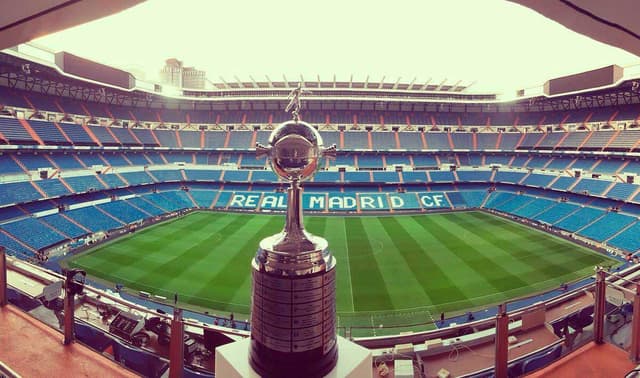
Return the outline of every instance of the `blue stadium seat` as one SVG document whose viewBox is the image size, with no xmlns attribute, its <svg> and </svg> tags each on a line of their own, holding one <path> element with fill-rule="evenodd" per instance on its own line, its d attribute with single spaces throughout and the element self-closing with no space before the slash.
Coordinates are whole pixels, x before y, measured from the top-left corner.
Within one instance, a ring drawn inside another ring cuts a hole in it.
<svg viewBox="0 0 640 378">
<path fill-rule="evenodd" d="M 48 198 L 57 197 L 70 194 L 72 193 L 56 178 L 51 179 L 46 179 L 42 180 L 34 181 L 35 184 L 46 193 Z"/>
<path fill-rule="evenodd" d="M 399 176 L 398 172 L 392 171 L 373 171 L 373 182 L 380 183 L 398 183 L 399 181 Z"/>
<path fill-rule="evenodd" d="M 614 185 L 605 195 L 609 198 L 616 199 L 620 200 L 625 201 L 629 200 L 629 197 L 640 187 L 634 184 L 624 183 L 619 182 Z"/>
<path fill-rule="evenodd" d="M 607 213 L 595 222 L 579 232 L 581 235 L 600 242 L 606 240 L 636 221 L 636 218 L 626 215 L 615 213 Z"/>
<path fill-rule="evenodd" d="M 208 181 L 215 182 L 220 180 L 221 171 L 217 170 L 205 170 L 185 169 L 185 174 L 189 180 L 198 181 Z"/>
<path fill-rule="evenodd" d="M 581 178 L 579 182 L 571 189 L 572 192 L 577 193 L 587 192 L 593 195 L 602 195 L 605 191 L 612 183 L 611 181 L 607 181 L 595 179 L 585 178 Z"/>
<path fill-rule="evenodd" d="M 360 131 L 351 131 L 347 132 L 344 132 L 344 149 L 369 149 L 369 145 L 368 138 L 369 133 Z"/>
<path fill-rule="evenodd" d="M 560 176 L 556 181 L 551 184 L 551 188 L 558 190 L 567 190 L 576 180 L 576 178 L 572 177 L 564 176 Z"/>
<path fill-rule="evenodd" d="M 486 170 L 458 170 L 457 175 L 460 182 L 486 182 L 490 181 L 491 173 L 493 172 Z"/>
<path fill-rule="evenodd" d="M 184 181 L 180 170 L 149 170 L 148 173 L 154 177 L 158 182 L 172 182 L 170 181 L 177 182 Z"/>
<path fill-rule="evenodd" d="M 422 133 L 416 132 L 399 132 L 398 135 L 400 143 L 400 148 L 405 149 L 411 151 L 421 150 L 424 148 L 422 142 Z"/>
<path fill-rule="evenodd" d="M 526 174 L 527 173 L 522 172 L 502 171 L 498 171 L 494 177 L 494 181 L 496 182 L 505 183 L 518 183 L 523 179 Z"/>
<path fill-rule="evenodd" d="M 539 221 L 544 223 L 553 224 L 566 217 L 570 214 L 578 210 L 580 207 L 577 205 L 569 203 L 557 203 L 554 206 L 549 208 L 545 211 L 541 213 L 534 217 L 535 220 Z"/>
<path fill-rule="evenodd" d="M 142 172 L 125 172 L 119 173 L 126 182 L 130 185 L 141 185 L 154 183 L 153 179 L 145 172 L 141 171 Z"/>
<path fill-rule="evenodd" d="M 153 216 L 162 215 L 164 212 L 162 209 L 156 206 L 152 203 L 140 197 L 133 197 L 126 200 L 129 204 Z"/>
<path fill-rule="evenodd" d="M 91 230 L 92 232 L 105 231 L 121 227 L 123 224 L 106 215 L 93 206 L 89 206 L 81 208 L 67 211 L 64 213 L 76 222 Z"/>
<path fill-rule="evenodd" d="M 30 202 L 42 198 L 39 192 L 32 186 L 30 182 L 18 182 L 12 183 L 0 184 L 0 205 Z"/>
<path fill-rule="evenodd" d="M 562 346 L 563 345 L 559 344 L 553 347 L 549 351 L 539 355 L 534 356 L 524 362 L 523 367 L 522 373 L 526 375 L 526 374 L 534 371 L 544 367 L 548 365 L 560 357 L 562 353 Z"/>
<path fill-rule="evenodd" d="M 105 189 L 105 187 L 98 180 L 95 175 L 84 176 L 64 177 L 61 178 L 73 189 L 75 193 L 82 193 L 92 191 L 97 191 Z"/>
<path fill-rule="evenodd" d="M 190 193 L 198 205 L 203 208 L 208 208 L 212 205 L 213 201 L 218 194 L 218 191 L 206 190 L 191 190 Z"/>
<path fill-rule="evenodd" d="M 68 145 L 70 144 L 65 137 L 54 124 L 55 123 L 47 121 L 41 120 L 28 120 L 31 127 L 38 135 L 42 141 L 49 145 Z"/>
<path fill-rule="evenodd" d="M 323 182 L 327 183 L 332 182 L 338 183 L 341 181 L 340 176 L 340 172 L 334 171 L 321 171 L 316 173 L 313 180 L 315 182 Z"/>
<path fill-rule="evenodd" d="M 374 150 L 381 150 L 386 151 L 390 149 L 394 149 L 398 148 L 396 145 L 396 141 L 395 137 L 396 133 L 392 132 L 371 132 L 372 146 Z"/>
<path fill-rule="evenodd" d="M 370 172 L 366 171 L 350 171 L 348 172 L 344 172 L 344 181 L 347 182 L 357 183 L 360 182 L 360 183 L 367 182 L 371 182 Z"/>
<path fill-rule="evenodd" d="M 19 144 L 38 144 L 30 135 L 27 131 L 20 123 L 16 118 L 10 118 L 0 117 L 0 129 L 3 135 L 10 143 Z"/>
<path fill-rule="evenodd" d="M 87 234 L 87 232 L 65 218 L 59 213 L 45 216 L 38 219 L 50 225 L 61 232 L 73 238 L 76 238 Z"/>
<path fill-rule="evenodd" d="M 512 214 L 519 216 L 524 218 L 535 219 L 535 216 L 545 211 L 555 205 L 555 202 L 551 200 L 543 198 L 537 198 L 525 205 L 513 211 Z"/>
<path fill-rule="evenodd" d="M 448 139 L 448 133 L 436 132 L 429 132 L 424 134 L 426 139 L 427 144 L 427 148 L 431 150 L 451 150 Z"/>
<path fill-rule="evenodd" d="M 249 131 L 231 131 L 229 141 L 228 148 L 243 149 L 247 149 L 251 147 L 250 144 L 253 134 L 253 132 Z"/>
<path fill-rule="evenodd" d="M 114 201 L 106 203 L 97 205 L 96 206 L 109 214 L 113 217 L 127 224 L 143 220 L 149 217 L 149 215 L 130 205 L 125 201 Z"/>
<path fill-rule="evenodd" d="M 600 217 L 605 214 L 605 211 L 589 207 L 583 207 L 576 212 L 570 217 L 564 219 L 555 224 L 556 227 L 572 232 L 575 232 L 591 223 Z"/>
<path fill-rule="evenodd" d="M 449 171 L 428 171 L 428 175 L 430 176 L 431 182 L 440 182 L 451 183 L 455 181 L 454 175 L 453 172 Z"/>
<path fill-rule="evenodd" d="M 57 166 L 63 170 L 86 169 L 77 158 L 75 154 L 53 154 L 49 156 L 54 162 Z"/>
<path fill-rule="evenodd" d="M 103 352 L 107 347 L 113 345 L 113 340 L 109 337 L 103 332 L 89 325 L 82 322 L 75 322 L 74 327 L 75 337 L 81 342 L 93 349 L 99 352 Z"/>
<path fill-rule="evenodd" d="M 525 179 L 522 183 L 523 185 L 536 187 L 540 187 L 544 188 L 548 186 L 553 180 L 556 176 L 544 174 L 530 173 Z"/>
<path fill-rule="evenodd" d="M 402 172 L 403 180 L 404 183 L 426 183 L 428 180 L 425 171 L 409 171 L 407 172 Z"/>
<path fill-rule="evenodd" d="M 248 182 L 249 171 L 245 170 L 240 171 L 239 169 L 238 171 L 232 170 L 225 170 L 227 171 L 223 171 L 223 180 L 229 182 Z"/>
<path fill-rule="evenodd" d="M 35 218 L 24 218 L 13 222 L 3 224 L 1 228 L 35 249 L 39 250 L 67 239 L 64 236 L 43 224 Z M 35 229 L 39 232 L 34 232 Z"/>
<path fill-rule="evenodd" d="M 151 353 L 126 344 L 119 340 L 114 340 L 113 344 L 114 358 L 117 361 L 125 365 L 125 366 L 146 377 L 156 378 L 162 376 L 168 367 L 168 363 Z"/>
<path fill-rule="evenodd" d="M 359 169 L 383 169 L 383 164 L 382 157 L 378 155 L 371 155 L 364 154 L 356 156 L 358 161 L 357 165 Z"/>
</svg>

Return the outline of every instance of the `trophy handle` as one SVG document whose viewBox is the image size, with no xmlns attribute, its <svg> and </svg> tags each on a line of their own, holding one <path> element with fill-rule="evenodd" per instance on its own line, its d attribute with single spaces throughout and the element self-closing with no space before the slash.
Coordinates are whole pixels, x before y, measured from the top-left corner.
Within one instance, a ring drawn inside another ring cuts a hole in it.
<svg viewBox="0 0 640 378">
<path fill-rule="evenodd" d="M 268 156 L 271 150 L 271 147 L 269 147 L 265 146 L 260 143 L 256 143 L 256 157 L 259 159 L 265 156 Z"/>
<path fill-rule="evenodd" d="M 337 154 L 337 149 L 336 144 L 332 144 L 331 146 L 327 147 L 322 150 L 322 156 L 329 157 L 327 158 L 335 159 Z"/>
</svg>

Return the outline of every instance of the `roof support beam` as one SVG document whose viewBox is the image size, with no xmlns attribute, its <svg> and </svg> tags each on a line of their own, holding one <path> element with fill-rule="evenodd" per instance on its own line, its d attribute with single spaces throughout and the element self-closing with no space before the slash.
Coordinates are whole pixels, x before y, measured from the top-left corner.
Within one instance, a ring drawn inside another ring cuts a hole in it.
<svg viewBox="0 0 640 378">
<path fill-rule="evenodd" d="M 224 85 L 226 89 L 230 88 L 229 84 L 226 81 L 222 76 L 219 76 L 219 78 Z"/>
<path fill-rule="evenodd" d="M 273 88 L 274 86 L 272 81 L 267 74 L 266 76 L 265 74 L 265 77 L 268 83 L 270 88 Z"/>
<path fill-rule="evenodd" d="M 413 85 L 414 85 L 417 79 L 415 76 L 409 84 L 407 88 L 409 90 L 411 90 Z"/>
<path fill-rule="evenodd" d="M 255 79 L 250 75 L 249 76 L 250 80 L 252 81 L 253 85 L 254 88 L 258 88 L 258 85 Z"/>
<path fill-rule="evenodd" d="M 420 89 L 421 90 L 425 91 L 432 80 L 432 78 L 429 78 L 425 83 Z"/>
<path fill-rule="evenodd" d="M 454 85 L 453 84 L 449 90 L 450 91 L 455 91 L 455 90 L 462 81 L 463 80 L 458 80 Z"/>
<path fill-rule="evenodd" d="M 445 84 L 447 82 L 447 78 L 446 78 L 436 87 L 435 91 L 439 91 Z"/>
<path fill-rule="evenodd" d="M 401 79 L 401 77 L 398 77 L 398 78 L 394 84 L 392 88 L 393 90 L 394 88 L 394 90 L 398 88 L 399 83 Z"/>
</svg>

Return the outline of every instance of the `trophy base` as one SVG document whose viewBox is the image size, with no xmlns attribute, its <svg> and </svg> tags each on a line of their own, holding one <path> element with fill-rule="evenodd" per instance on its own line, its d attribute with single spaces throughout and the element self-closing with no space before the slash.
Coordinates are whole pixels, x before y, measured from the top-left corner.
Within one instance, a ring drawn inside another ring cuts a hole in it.
<svg viewBox="0 0 640 378">
<path fill-rule="evenodd" d="M 340 351 L 336 366 L 322 377 L 327 378 L 360 378 L 373 377 L 373 364 L 371 351 L 361 346 L 339 336 L 337 336 L 337 344 Z M 228 378 L 257 378 L 264 376 L 257 372 L 248 362 L 251 339 L 245 339 L 235 342 L 217 347 L 215 353 L 215 368 L 216 376 Z M 305 377 L 307 376 L 299 372 L 295 377 Z M 288 359 L 287 364 L 295 363 L 296 362 Z"/>
<path fill-rule="evenodd" d="M 319 248 L 295 254 L 288 254 L 276 251 L 271 248 L 273 238 L 265 238 L 252 264 L 252 282 L 251 342 L 250 365 L 263 377 L 322 377 L 334 368 L 337 360 L 335 285 L 335 259 L 327 252 L 325 239 L 312 236 L 313 244 Z M 302 263 L 296 264 L 290 260 L 300 258 Z"/>
<path fill-rule="evenodd" d="M 338 352 L 337 343 L 328 353 L 323 354 L 321 349 L 298 353 L 288 353 L 275 351 L 263 345 L 255 340 L 251 340 L 249 361 L 251 366 L 255 371 L 260 372 L 261 377 L 268 377 L 295 378 L 299 377 L 318 378 L 326 376 L 330 371 L 334 369 L 338 359 Z"/>
</svg>

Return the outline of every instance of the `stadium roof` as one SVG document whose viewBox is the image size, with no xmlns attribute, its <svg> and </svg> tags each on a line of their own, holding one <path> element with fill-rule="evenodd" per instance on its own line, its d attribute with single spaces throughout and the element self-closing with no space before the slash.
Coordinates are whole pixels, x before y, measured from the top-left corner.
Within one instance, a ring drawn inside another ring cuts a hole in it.
<svg viewBox="0 0 640 378">
<path fill-rule="evenodd" d="M 7 4 L 0 5 L 0 49 L 11 47 L 30 40 L 119 12 L 143 1 L 144 0 L 122 0 L 106 2 L 99 0 L 32 0 L 20 2 L 19 6 Z"/>
<path fill-rule="evenodd" d="M 640 8 L 636 0 L 618 0 L 614 3 L 598 0 L 564 0 L 550 1 L 528 0 L 511 0 L 535 10 L 543 15 L 560 23 L 570 29 L 588 36 L 598 41 L 621 48 L 633 54 L 640 56 L 640 24 L 637 19 Z"/>
<path fill-rule="evenodd" d="M 394 4 L 331 0 L 302 7 L 300 2 L 289 0 L 275 2 L 245 1 L 224 2 L 190 1 L 179 2 L 158 0 L 141 4 L 121 13 L 36 40 L 55 50 L 64 50 L 100 62 L 155 76 L 166 58 L 174 56 L 208 73 L 209 78 L 220 83 L 268 81 L 298 80 L 301 75 L 305 80 L 324 81 L 393 83 L 428 82 L 467 85 L 477 80 L 473 90 L 483 92 L 513 91 L 523 87 L 540 85 L 549 78 L 566 75 L 612 64 L 626 66 L 639 63 L 638 57 L 578 34 L 525 7 L 505 1 L 456 1 L 438 2 L 402 1 Z"/>
</svg>

